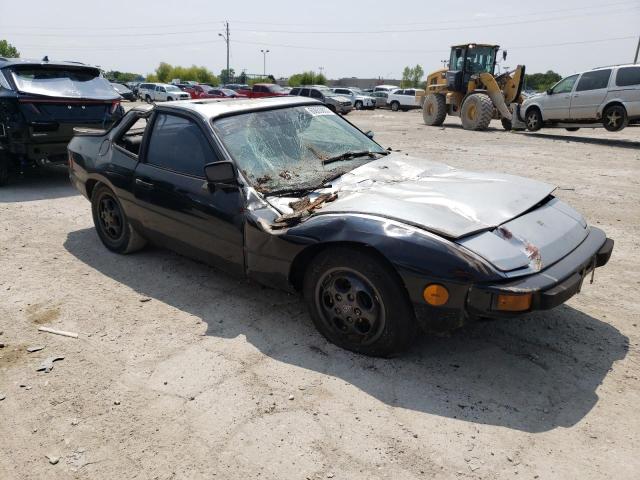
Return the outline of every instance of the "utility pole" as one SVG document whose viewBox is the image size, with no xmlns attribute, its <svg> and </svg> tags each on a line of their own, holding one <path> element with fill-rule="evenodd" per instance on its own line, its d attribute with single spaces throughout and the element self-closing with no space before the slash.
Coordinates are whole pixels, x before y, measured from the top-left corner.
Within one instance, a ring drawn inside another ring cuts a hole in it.
<svg viewBox="0 0 640 480">
<path fill-rule="evenodd" d="M 639 35 L 638 43 L 635 54 L 634 63 L 634 64 L 638 63 L 638 59 L 640 51 L 640 37 Z"/>
<path fill-rule="evenodd" d="M 225 83 L 229 83 L 230 77 L 229 53 L 230 49 L 229 41 L 230 41 L 229 23 L 227 20 L 225 23 L 226 30 L 226 34 L 220 33 L 219 32 L 219 36 L 223 38 L 226 43 L 226 79 Z"/>
<path fill-rule="evenodd" d="M 270 50 L 266 49 L 267 50 L 261 49 L 261 51 L 263 54 L 263 77 L 266 77 L 266 54 L 270 52 Z"/>
</svg>

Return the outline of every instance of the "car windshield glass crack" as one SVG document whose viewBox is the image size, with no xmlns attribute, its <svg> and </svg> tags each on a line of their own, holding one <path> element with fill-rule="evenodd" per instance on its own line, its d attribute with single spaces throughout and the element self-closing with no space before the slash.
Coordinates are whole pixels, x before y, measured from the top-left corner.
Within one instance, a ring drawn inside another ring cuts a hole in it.
<svg viewBox="0 0 640 480">
<path fill-rule="evenodd" d="M 214 128 L 243 173 L 256 189 L 264 193 L 295 188 L 301 190 L 322 184 L 328 178 L 343 174 L 370 161 L 378 155 L 385 155 L 389 153 L 357 129 L 324 106 L 313 105 L 254 112 L 226 117 L 213 122 Z"/>
</svg>

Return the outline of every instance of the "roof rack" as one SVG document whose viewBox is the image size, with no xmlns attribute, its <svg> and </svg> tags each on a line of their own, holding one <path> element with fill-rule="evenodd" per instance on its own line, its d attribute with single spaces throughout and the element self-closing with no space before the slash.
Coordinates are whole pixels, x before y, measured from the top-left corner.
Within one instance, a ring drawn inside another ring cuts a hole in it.
<svg viewBox="0 0 640 480">
<path fill-rule="evenodd" d="M 625 63 L 623 64 L 617 64 L 601 66 L 593 68 L 592 70 L 595 70 L 603 68 L 611 68 L 615 67 L 632 65 L 634 64 Z"/>
</svg>

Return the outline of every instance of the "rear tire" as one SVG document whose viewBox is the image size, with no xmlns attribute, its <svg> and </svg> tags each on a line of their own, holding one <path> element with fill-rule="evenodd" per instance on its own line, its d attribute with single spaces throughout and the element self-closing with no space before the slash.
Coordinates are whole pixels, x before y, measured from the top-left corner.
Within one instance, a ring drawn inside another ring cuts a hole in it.
<svg viewBox="0 0 640 480">
<path fill-rule="evenodd" d="M 579 131 L 580 127 L 568 127 L 567 126 L 566 131 L 573 132 Z"/>
<path fill-rule="evenodd" d="M 628 122 L 628 118 L 626 110 L 623 106 L 619 105 L 614 105 L 606 108 L 603 113 L 603 125 L 606 130 L 611 132 L 615 132 L 619 131 L 623 129 L 627 126 Z"/>
<path fill-rule="evenodd" d="M 488 95 L 480 93 L 470 95 L 466 98 L 462 106 L 461 113 L 462 124 L 464 129 L 467 130 L 482 131 L 487 129 L 493 116 L 493 103 Z"/>
<path fill-rule="evenodd" d="M 400 279 L 395 271 L 374 255 L 357 248 L 338 247 L 325 250 L 315 257 L 305 272 L 304 285 L 304 296 L 315 326 L 326 339 L 340 347 L 354 352 L 372 356 L 389 357 L 406 350 L 415 338 L 417 330 L 414 311 Z"/>
<path fill-rule="evenodd" d="M 146 95 L 145 98 L 146 103 L 152 103 L 151 97 L 148 95 Z"/>
<path fill-rule="evenodd" d="M 392 111 L 396 112 L 398 111 L 400 106 L 399 102 L 395 101 L 392 101 L 390 105 Z"/>
<path fill-rule="evenodd" d="M 446 97 L 441 94 L 429 94 L 425 99 L 423 107 L 423 119 L 425 124 L 431 126 L 439 126 L 443 124 L 447 114 L 446 101 Z"/>
<path fill-rule="evenodd" d="M 105 247 L 114 252 L 122 254 L 130 253 L 139 250 L 145 246 L 146 240 L 131 226 L 121 205 L 115 194 L 106 185 L 98 185 L 93 191 L 91 196 L 92 212 L 94 224 L 97 232 L 101 240 Z"/>
<path fill-rule="evenodd" d="M 532 108 L 526 112 L 525 119 L 525 123 L 527 130 L 534 132 L 539 130 L 542 128 L 543 122 L 542 116 L 540 112 L 537 108 Z"/>
</svg>

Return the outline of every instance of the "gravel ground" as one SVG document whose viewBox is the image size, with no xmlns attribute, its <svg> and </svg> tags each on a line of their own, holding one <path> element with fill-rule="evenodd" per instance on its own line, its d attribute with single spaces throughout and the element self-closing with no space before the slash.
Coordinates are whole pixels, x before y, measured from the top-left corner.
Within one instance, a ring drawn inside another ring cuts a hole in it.
<svg viewBox="0 0 640 480">
<path fill-rule="evenodd" d="M 347 118 L 365 130 L 372 129 L 381 144 L 464 168 L 517 173 L 559 185 L 559 194 L 617 241 L 612 260 L 581 293 L 556 310 L 512 320 L 472 324 L 447 336 L 421 338 L 405 356 L 391 360 L 371 359 L 339 350 L 317 334 L 299 298 L 233 278 L 165 250 L 151 249 L 127 257 L 109 253 L 100 243 L 92 225 L 89 203 L 70 187 L 63 169 L 27 178 L 0 190 L 0 331 L 0 411 L 0 478 L 5 479 L 392 479 L 498 478 L 551 479 L 637 478 L 640 469 L 639 362 L 640 201 L 640 127 L 613 134 L 601 130 L 547 130 L 540 133 L 464 132 L 454 118 L 442 128 L 425 128 L 418 113 L 379 111 L 351 113 Z M 80 333 L 77 340 L 36 331 L 42 325 Z M 42 359 L 63 355 L 50 373 L 35 372 Z M 32 346 L 45 346 L 42 351 L 27 353 Z"/>
</svg>

